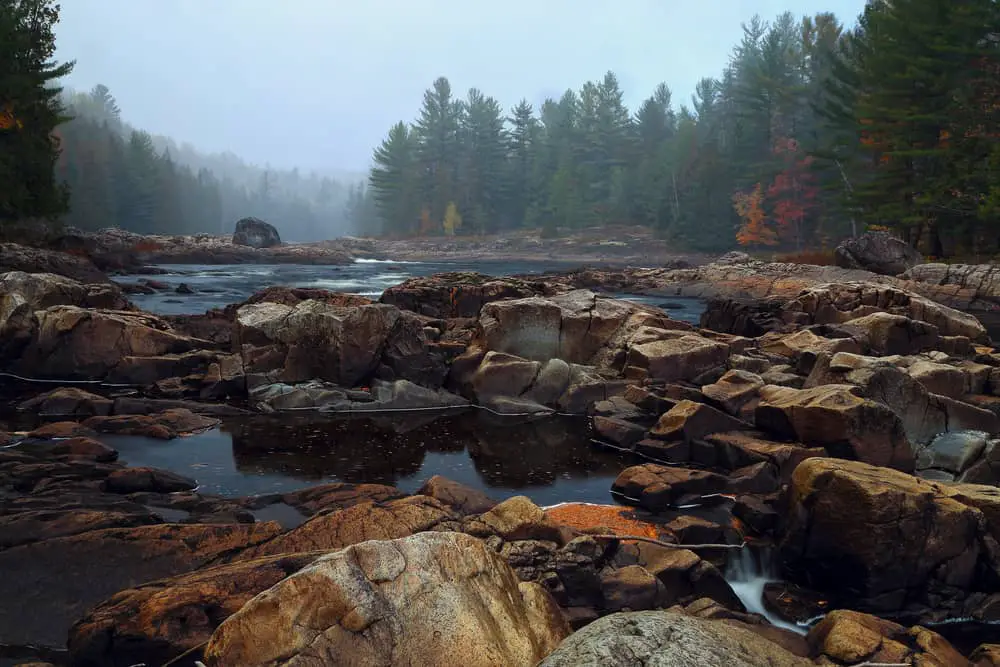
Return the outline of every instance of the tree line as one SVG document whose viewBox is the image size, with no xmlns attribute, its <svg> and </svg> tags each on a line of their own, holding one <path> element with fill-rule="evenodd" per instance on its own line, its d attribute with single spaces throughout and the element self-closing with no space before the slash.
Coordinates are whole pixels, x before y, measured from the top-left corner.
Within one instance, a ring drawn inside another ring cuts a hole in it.
<svg viewBox="0 0 1000 667">
<path fill-rule="evenodd" d="M 154 234 L 231 233 L 234 221 L 250 214 L 273 222 L 287 240 L 319 240 L 348 232 L 346 211 L 347 187 L 330 177 L 247 165 L 234 155 L 207 156 L 164 137 L 154 136 L 124 123 L 117 101 L 106 86 L 100 85 L 85 93 L 62 90 L 58 81 L 72 71 L 73 63 L 56 63 L 54 27 L 59 18 L 59 6 L 51 0 L 0 0 L 0 228 L 27 220 L 46 220 L 91 230 L 110 226 Z"/>
<path fill-rule="evenodd" d="M 798 18 L 787 12 L 770 22 L 751 20 L 721 75 L 700 80 L 690 104 L 674 105 L 669 87 L 661 83 L 635 111 L 628 109 L 618 80 L 612 71 L 534 109 L 525 99 L 506 112 L 497 100 L 474 88 L 463 98 L 456 97 L 447 78 L 441 77 L 426 91 L 415 122 L 397 122 L 374 152 L 369 180 L 349 194 L 349 212 L 354 223 L 374 234 L 409 235 L 498 232 L 533 227 L 548 236 L 586 227 L 631 224 L 644 225 L 683 247 L 714 251 L 736 245 L 790 249 L 824 248 L 867 227 L 888 227 L 936 257 L 961 252 L 995 252 L 1000 242 L 1000 155 L 997 119 L 1000 60 L 1000 4 L 994 0 L 872 0 L 851 29 L 829 12 Z"/>
</svg>

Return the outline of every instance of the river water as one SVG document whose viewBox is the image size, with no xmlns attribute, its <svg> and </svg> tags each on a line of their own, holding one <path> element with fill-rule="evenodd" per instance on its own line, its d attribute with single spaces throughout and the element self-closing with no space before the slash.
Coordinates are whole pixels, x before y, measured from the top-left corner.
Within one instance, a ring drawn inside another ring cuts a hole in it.
<svg viewBox="0 0 1000 667">
<path fill-rule="evenodd" d="M 377 299 L 385 289 L 409 278 L 453 271 L 475 271 L 494 276 L 537 274 L 558 269 L 572 270 L 580 265 L 548 262 L 487 261 L 463 262 L 397 262 L 389 260 L 359 260 L 352 264 L 343 266 L 272 265 L 160 265 L 156 268 L 167 273 L 137 274 L 121 277 L 118 281 L 132 283 L 146 279 L 165 284 L 167 288 L 152 294 L 136 294 L 129 297 L 141 309 L 160 314 L 185 314 L 202 313 L 209 309 L 243 301 L 254 293 L 272 285 L 315 288 L 357 294 Z M 614 296 L 665 307 L 674 318 L 696 323 L 703 309 L 701 300 L 673 297 L 669 298 L 619 294 Z M 191 289 L 192 294 L 179 294 L 175 291 L 182 283 Z"/>
</svg>

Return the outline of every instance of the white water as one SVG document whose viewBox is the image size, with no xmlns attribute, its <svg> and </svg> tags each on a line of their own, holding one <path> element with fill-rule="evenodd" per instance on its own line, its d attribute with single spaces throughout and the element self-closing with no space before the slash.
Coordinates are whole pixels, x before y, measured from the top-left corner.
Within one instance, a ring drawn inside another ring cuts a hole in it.
<svg viewBox="0 0 1000 667">
<path fill-rule="evenodd" d="M 763 597 L 765 584 L 781 581 L 773 564 L 770 550 L 755 550 L 747 547 L 732 554 L 727 563 L 725 578 L 748 611 L 762 615 L 773 625 L 804 635 L 808 630 L 808 626 L 790 623 L 776 616 L 765 607 Z"/>
</svg>

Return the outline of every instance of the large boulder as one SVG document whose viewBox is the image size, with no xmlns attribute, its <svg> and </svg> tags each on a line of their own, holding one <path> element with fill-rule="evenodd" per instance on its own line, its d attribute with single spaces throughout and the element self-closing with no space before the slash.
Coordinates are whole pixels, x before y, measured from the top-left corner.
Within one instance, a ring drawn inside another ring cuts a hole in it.
<svg viewBox="0 0 1000 667">
<path fill-rule="evenodd" d="M 354 664 L 419 664 L 462 667 L 535 665 L 569 635 L 569 629 L 552 597 L 538 584 L 520 582 L 502 557 L 479 540 L 465 534 L 428 532 L 401 539 L 363 542 L 323 557 L 252 599 L 218 627 L 204 652 L 208 665 L 238 667 L 255 665 Z"/>
<path fill-rule="evenodd" d="M 32 247 L 15 243 L 0 243 L 0 272 L 15 271 L 34 273 L 56 274 L 84 283 L 106 283 L 110 280 L 84 253 L 76 254 Z"/>
<path fill-rule="evenodd" d="M 698 618 L 671 611 L 640 611 L 613 614 L 593 622 L 564 640 L 555 651 L 540 663 L 538 667 L 578 667 L 582 666 L 629 667 L 640 665 L 653 667 L 808 667 L 814 664 L 807 659 L 796 655 L 781 646 L 736 623 Z"/>
<path fill-rule="evenodd" d="M 849 269 L 863 269 L 879 274 L 896 276 L 921 263 L 923 259 L 919 252 L 901 239 L 883 231 L 870 231 L 858 236 L 845 240 L 835 249 L 835 259 L 838 266 Z"/>
<path fill-rule="evenodd" d="M 235 350 L 243 355 L 246 372 L 274 372 L 273 380 L 293 383 L 317 379 L 326 380 L 345 387 L 352 387 L 372 374 L 378 366 L 380 355 L 400 315 L 400 311 L 393 306 L 382 304 L 342 307 L 311 299 L 290 306 L 271 302 L 262 302 L 243 306 L 237 311 L 233 337 Z"/>
<path fill-rule="evenodd" d="M 898 610 L 912 602 L 925 601 L 929 590 L 970 591 L 989 587 L 989 570 L 997 568 L 996 543 L 987 531 L 987 522 L 982 511 L 935 484 L 895 470 L 830 458 L 810 458 L 802 462 L 793 473 L 788 522 L 781 549 L 790 573 L 814 587 L 836 594 L 848 592 L 860 607 L 875 610 Z"/>
<path fill-rule="evenodd" d="M 276 228 L 263 220 L 253 217 L 246 217 L 237 221 L 232 240 L 232 244 L 252 247 L 257 249 L 274 247 L 281 245 L 281 240 Z"/>
</svg>

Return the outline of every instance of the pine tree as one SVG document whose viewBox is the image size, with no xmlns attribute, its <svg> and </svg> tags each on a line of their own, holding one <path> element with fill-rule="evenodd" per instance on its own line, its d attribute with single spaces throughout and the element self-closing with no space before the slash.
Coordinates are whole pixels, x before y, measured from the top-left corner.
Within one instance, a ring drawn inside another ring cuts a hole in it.
<svg viewBox="0 0 1000 667">
<path fill-rule="evenodd" d="M 431 217 L 438 220 L 442 219 L 448 202 L 454 194 L 458 178 L 460 144 L 459 135 L 464 108 L 460 101 L 453 100 L 450 82 L 444 77 L 439 77 L 425 93 L 422 107 L 414 128 L 416 140 L 416 159 L 419 178 L 419 192 L 423 205 L 427 206 Z"/>
<path fill-rule="evenodd" d="M 59 5 L 50 0 L 0 0 L 0 115 L 6 120 L 0 124 L 0 225 L 28 218 L 55 218 L 66 211 L 67 193 L 54 177 L 54 169 L 59 153 L 59 147 L 53 137 L 54 130 L 65 118 L 57 80 L 72 71 L 73 62 L 58 64 L 53 59 L 55 52 L 54 28 L 59 19 Z"/>
<path fill-rule="evenodd" d="M 388 136 L 375 151 L 373 167 L 370 174 L 369 183 L 376 209 L 383 223 L 382 232 L 397 234 L 412 234 L 418 231 L 416 224 L 419 219 L 421 205 L 415 195 L 419 174 L 416 170 L 416 144 L 413 134 L 405 123 L 401 121 L 390 129 Z"/>
</svg>

